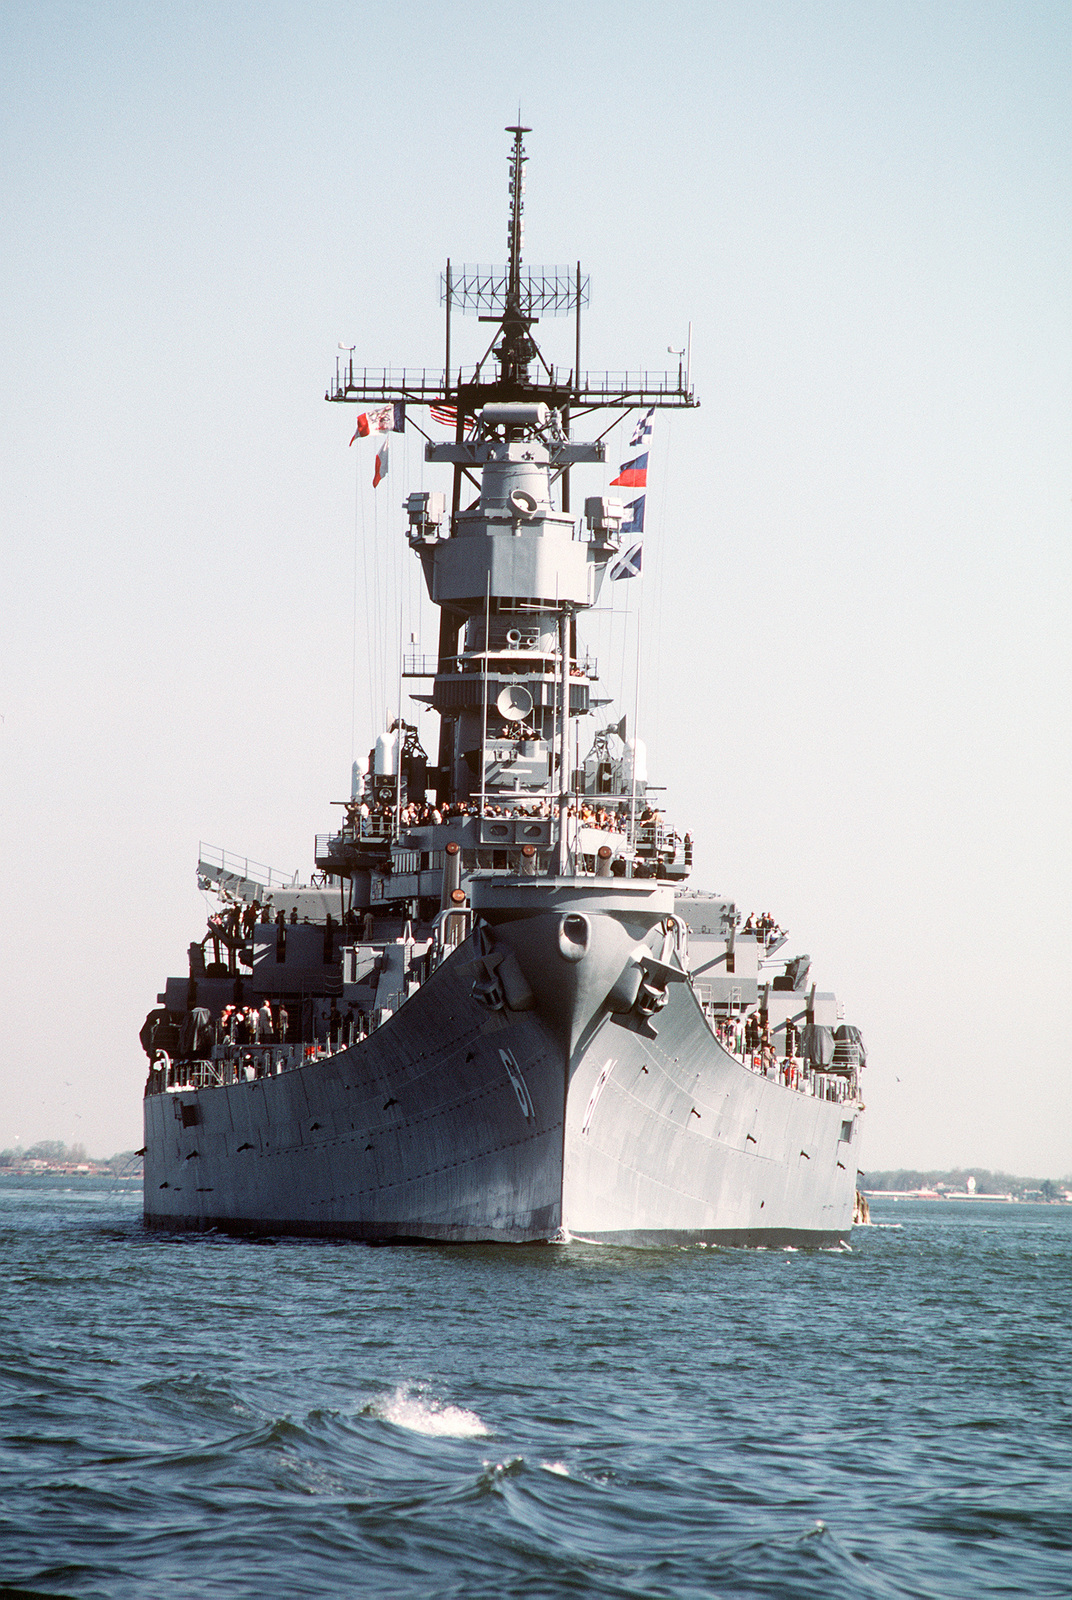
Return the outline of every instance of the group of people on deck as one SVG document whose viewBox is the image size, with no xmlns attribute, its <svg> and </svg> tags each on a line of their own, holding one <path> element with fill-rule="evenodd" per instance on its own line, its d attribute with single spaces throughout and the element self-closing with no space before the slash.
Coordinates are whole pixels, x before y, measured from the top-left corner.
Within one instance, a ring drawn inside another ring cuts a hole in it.
<svg viewBox="0 0 1072 1600">
<path fill-rule="evenodd" d="M 557 814 L 557 805 L 546 799 L 527 803 L 519 801 L 496 804 L 488 802 L 482 808 L 476 800 L 448 802 L 441 804 L 409 802 L 401 807 L 398 818 L 402 827 L 438 825 L 457 817 L 474 817 L 532 819 L 547 818 Z M 570 818 L 579 818 L 581 824 L 610 832 L 626 832 L 628 827 L 631 806 L 624 802 L 613 808 L 583 801 L 569 805 Z M 347 822 L 355 828 L 364 820 L 386 821 L 395 815 L 395 806 L 370 804 L 355 800 L 347 803 Z M 660 812 L 644 804 L 635 813 L 637 822 L 644 825 L 658 822 Z"/>
<path fill-rule="evenodd" d="M 769 1019 L 765 1012 L 753 1011 L 745 1017 L 717 1019 L 714 1024 L 716 1036 L 725 1049 L 739 1058 L 752 1070 L 794 1088 L 802 1088 L 806 1077 L 805 1063 L 796 1057 L 801 1035 L 791 1018 L 785 1022 L 784 1056 L 780 1058 L 772 1040 Z"/>
<path fill-rule="evenodd" d="M 276 1007 L 274 1012 L 266 997 L 258 1010 L 250 1005 L 241 1006 L 229 1005 L 225 1006 L 216 1025 L 217 1042 L 236 1046 L 272 1044 L 286 1042 L 290 1016 L 281 1002 Z"/>
<path fill-rule="evenodd" d="M 479 815 L 479 808 L 467 802 L 444 802 L 442 806 L 426 801 L 421 803 L 408 802 L 401 807 L 399 814 L 400 823 L 404 827 L 438 825 L 456 816 Z M 394 817 L 396 808 L 394 804 L 378 804 L 370 805 L 367 801 L 354 799 L 346 803 L 347 823 L 357 830 L 362 822 L 372 819 L 385 823 Z"/>
</svg>

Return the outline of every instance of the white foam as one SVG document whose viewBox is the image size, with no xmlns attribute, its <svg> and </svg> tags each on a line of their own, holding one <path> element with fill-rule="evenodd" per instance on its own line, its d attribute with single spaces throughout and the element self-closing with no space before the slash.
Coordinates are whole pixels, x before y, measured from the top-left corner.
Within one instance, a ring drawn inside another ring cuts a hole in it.
<svg viewBox="0 0 1072 1600">
<path fill-rule="evenodd" d="M 490 1431 L 476 1414 L 454 1405 L 444 1404 L 426 1397 L 418 1390 L 403 1384 L 389 1395 L 379 1397 L 364 1408 L 366 1413 L 411 1431 L 431 1436 L 472 1438 L 487 1437 Z"/>
<path fill-rule="evenodd" d="M 559 1461 L 553 1462 L 541 1462 L 540 1465 L 542 1469 L 550 1473 L 561 1476 L 566 1477 L 570 1476 L 568 1467 L 563 1463 Z"/>
</svg>

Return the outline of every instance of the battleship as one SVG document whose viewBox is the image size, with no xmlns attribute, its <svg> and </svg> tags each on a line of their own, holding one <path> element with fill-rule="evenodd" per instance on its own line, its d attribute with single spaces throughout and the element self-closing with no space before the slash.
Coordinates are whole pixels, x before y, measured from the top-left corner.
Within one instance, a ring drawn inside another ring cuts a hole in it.
<svg viewBox="0 0 1072 1600">
<path fill-rule="evenodd" d="M 769 915 L 743 917 L 732 898 L 689 888 L 694 841 L 671 825 L 634 728 L 614 712 L 578 630 L 606 583 L 636 572 L 637 502 L 574 492 L 580 469 L 604 465 L 610 427 L 639 413 L 633 439 L 643 447 L 655 411 L 697 406 L 688 359 L 674 372 L 592 373 L 581 369 L 581 313 L 590 291 L 580 267 L 532 268 L 522 258 L 527 128 L 510 133 L 507 262 L 495 268 L 445 266 L 445 361 L 433 369 L 370 369 L 338 357 L 327 400 L 363 406 L 356 435 L 420 427 L 426 462 L 446 468 L 443 489 L 412 491 L 405 500 L 406 534 L 440 623 L 436 655 L 402 654 L 414 706 L 438 714 L 438 742 L 430 754 L 401 704 L 352 773 L 338 828 L 315 838 L 315 869 L 304 883 L 216 847 L 200 847 L 197 878 L 213 909 L 181 976 L 168 978 L 140 1033 L 150 1063 L 144 1098 L 144 1218 L 149 1227 L 397 1241 L 601 1242 L 619 1244 L 842 1245 L 854 1224 L 864 1040 Z M 476 365 L 454 365 L 450 343 L 459 312 L 490 323 L 491 338 Z M 569 320 L 572 367 L 551 366 L 533 330 L 558 314 Z M 602 412 L 612 419 L 596 440 L 576 437 L 577 421 Z M 644 483 L 635 457 L 618 482 Z"/>
</svg>

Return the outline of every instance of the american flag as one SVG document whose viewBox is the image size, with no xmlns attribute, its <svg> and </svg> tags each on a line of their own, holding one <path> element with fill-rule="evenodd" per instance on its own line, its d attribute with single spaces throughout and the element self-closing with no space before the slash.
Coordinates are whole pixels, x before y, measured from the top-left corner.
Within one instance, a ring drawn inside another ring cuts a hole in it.
<svg viewBox="0 0 1072 1600">
<path fill-rule="evenodd" d="M 432 403 L 429 408 L 431 420 L 447 427 L 455 428 L 457 421 L 457 407 L 444 403 Z M 466 431 L 473 426 L 474 419 L 467 416 L 465 420 Z"/>
</svg>

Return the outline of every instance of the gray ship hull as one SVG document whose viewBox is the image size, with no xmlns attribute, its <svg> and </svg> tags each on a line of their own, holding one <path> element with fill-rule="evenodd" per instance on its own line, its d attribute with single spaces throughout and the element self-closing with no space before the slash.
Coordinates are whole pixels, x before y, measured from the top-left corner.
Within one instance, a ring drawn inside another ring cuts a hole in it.
<svg viewBox="0 0 1072 1600">
<path fill-rule="evenodd" d="M 375 1034 L 351 1048 L 277 1076 L 203 1090 L 151 1096 L 145 1100 L 145 1218 L 149 1226 L 346 1237 L 367 1240 L 531 1241 L 552 1237 L 561 1226 L 563 1069 L 555 1038 L 531 1012 L 506 1022 L 473 1002 L 465 948 L 453 955 Z M 523 1065 L 526 1115 L 501 1052 Z"/>
<path fill-rule="evenodd" d="M 855 1107 L 810 1098 L 752 1072 L 724 1050 L 711 1035 L 690 989 L 678 988 L 661 1014 L 655 1039 L 608 1019 L 576 1066 L 567 1103 L 562 1205 L 571 1236 L 596 1242 L 647 1245 L 705 1242 L 724 1245 L 829 1246 L 846 1241 L 852 1227 L 857 1162 L 850 1148 L 855 1132 Z"/>
<path fill-rule="evenodd" d="M 492 937 L 515 954 L 532 987 L 527 1009 L 490 1008 L 476 996 L 473 978 L 489 940 L 465 942 L 367 1041 L 278 1076 L 206 1089 L 148 1095 L 145 1104 L 145 1219 L 150 1226 L 394 1240 L 535 1242 L 570 1237 L 610 1243 L 835 1244 L 849 1236 L 855 1190 L 855 1105 L 813 1098 L 751 1072 L 717 1043 L 685 974 L 669 984 L 657 1019 L 611 1009 L 624 960 L 652 919 L 592 914 L 583 962 L 556 955 L 562 916 L 550 907 L 546 913 L 502 923 Z"/>
</svg>

